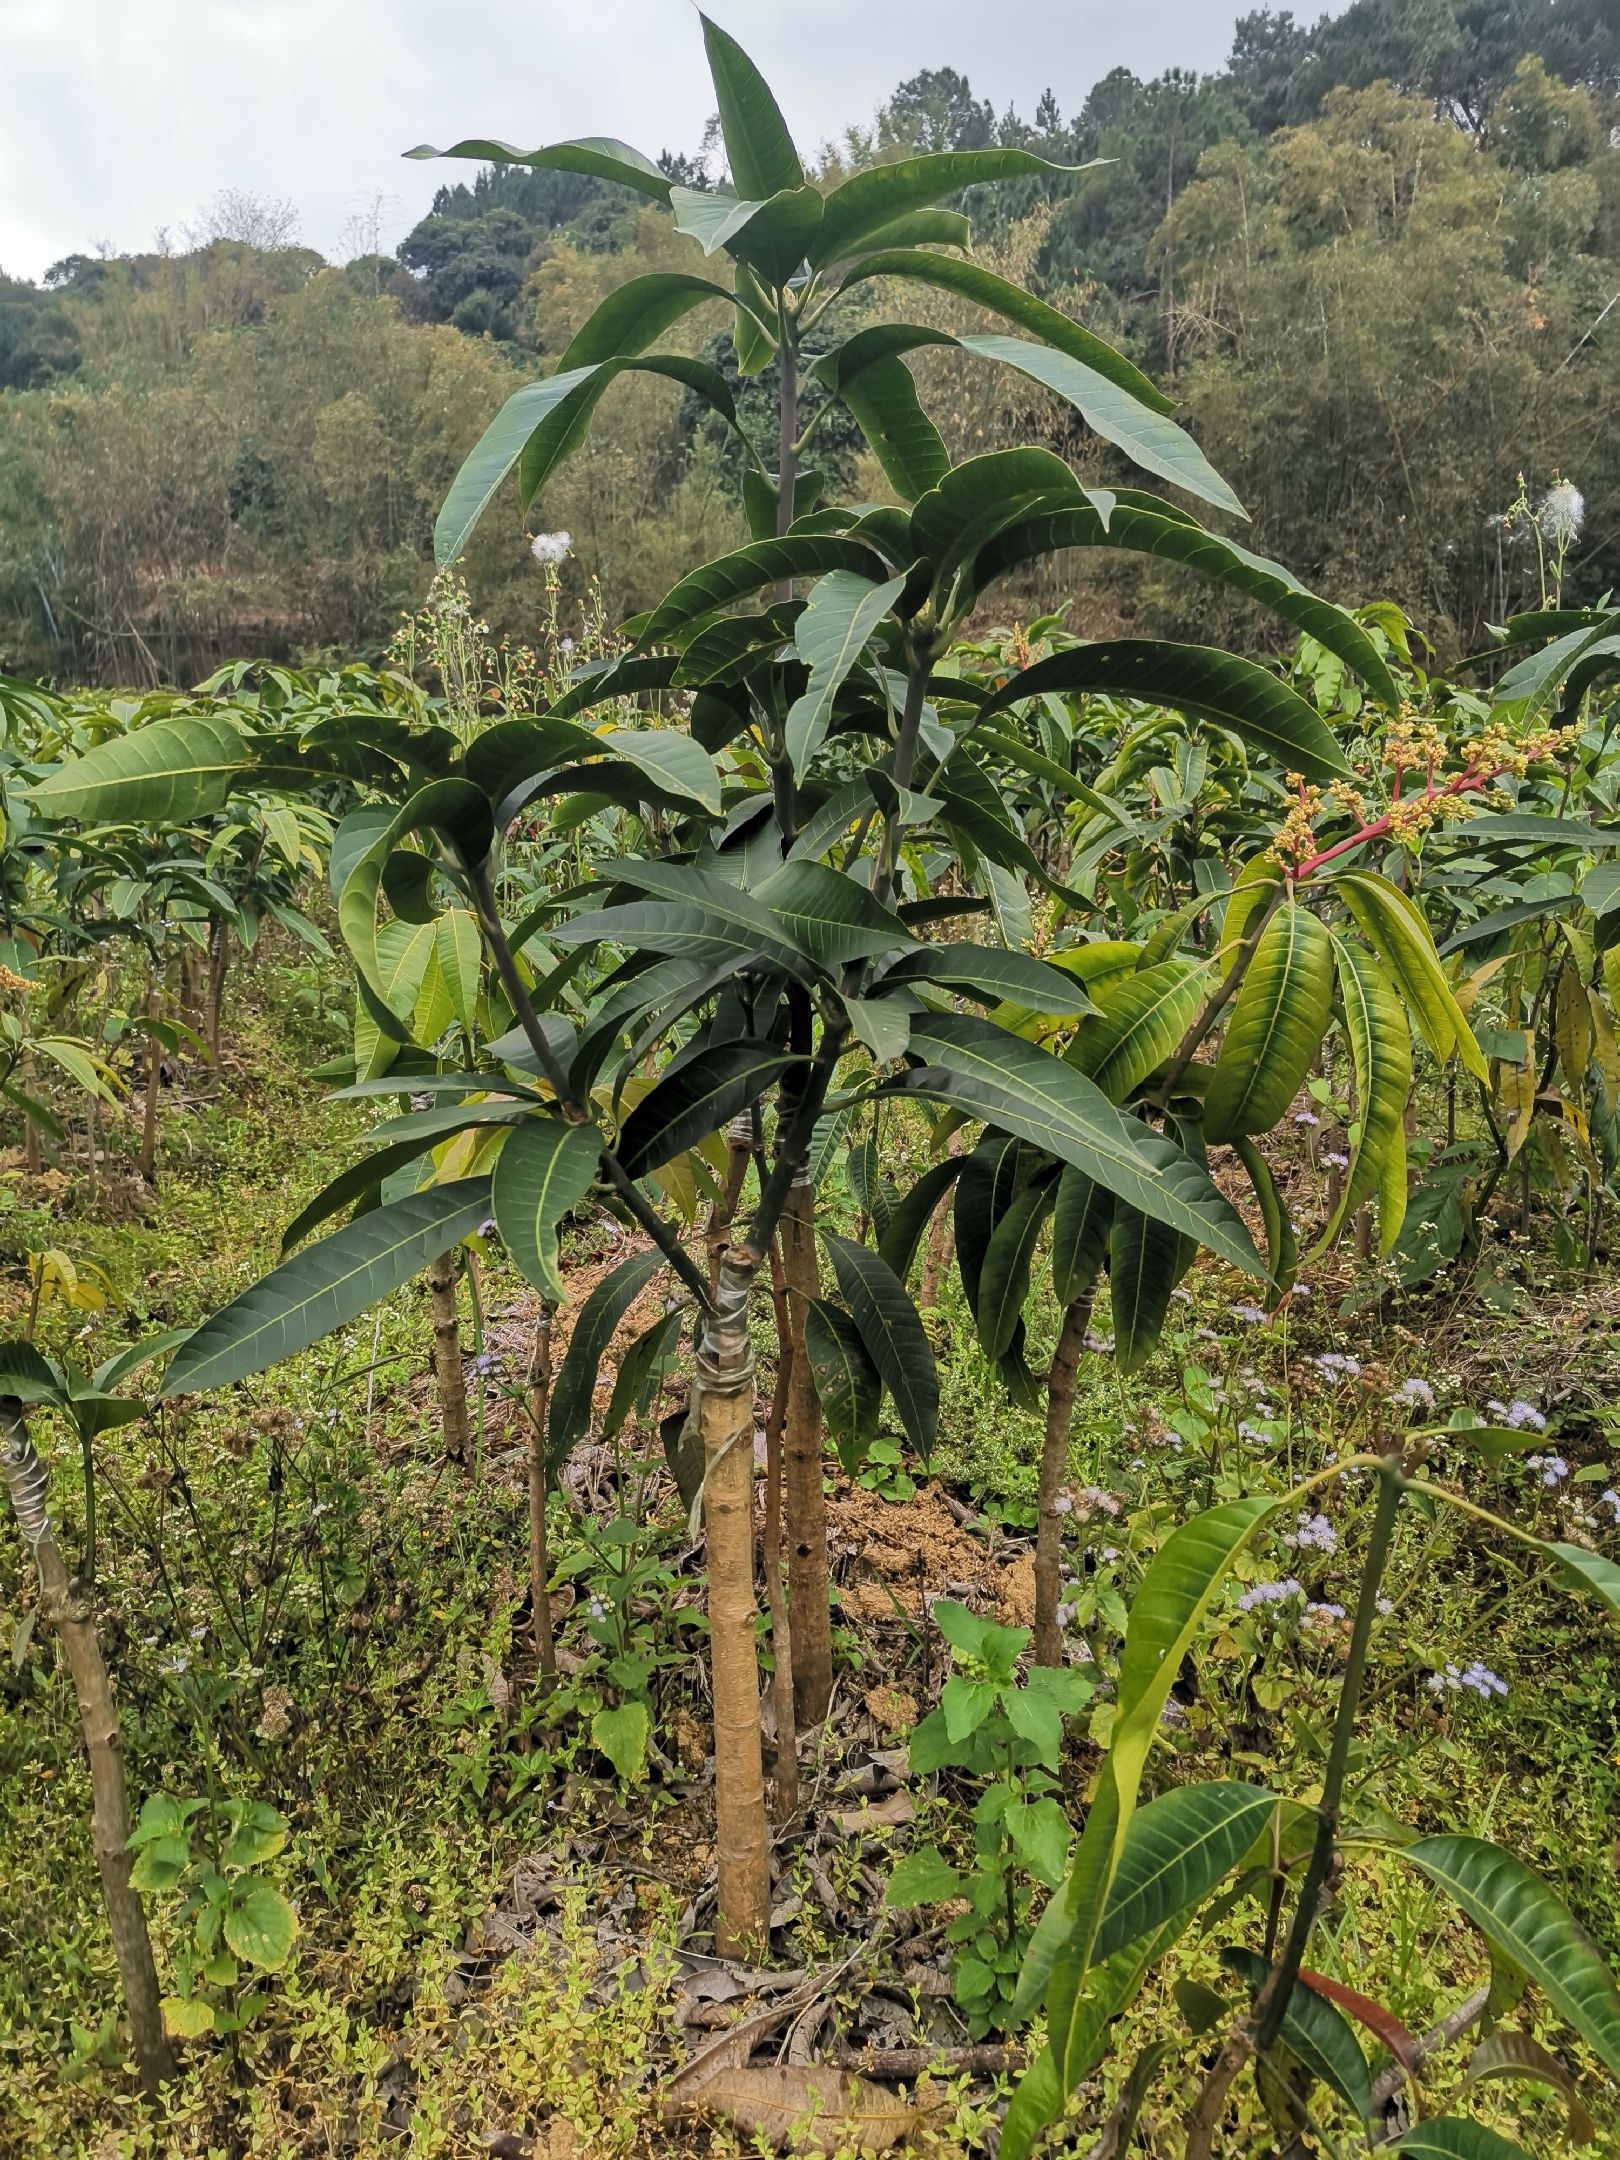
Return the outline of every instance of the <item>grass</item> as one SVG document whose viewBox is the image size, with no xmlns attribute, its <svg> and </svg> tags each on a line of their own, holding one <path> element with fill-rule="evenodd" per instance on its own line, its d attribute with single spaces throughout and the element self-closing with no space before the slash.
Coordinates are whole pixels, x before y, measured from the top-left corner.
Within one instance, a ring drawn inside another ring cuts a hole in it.
<svg viewBox="0 0 1620 2160">
<path fill-rule="evenodd" d="M 599 1562 L 585 1568 L 565 1644 L 582 1674 L 543 1702 L 527 1651 L 523 1442 L 508 1413 L 529 1296 L 494 1256 L 484 1275 L 496 1368 L 482 1401 L 480 1464 L 470 1479 L 439 1459 L 424 1294 L 405 1291 L 379 1314 L 220 1402 L 171 1406 L 97 1443 L 101 1628 L 120 1694 L 132 1794 L 224 1791 L 272 1802 L 293 1826 L 273 1874 L 300 1911 L 300 1942 L 240 2047 L 189 2046 L 184 2084 L 162 2120 L 133 2101 L 88 1836 L 88 1790 L 71 1697 L 49 1641 L 29 1628 L 32 1585 L 14 1538 L 0 1546 L 0 2024 L 0 2151 L 8 2155 L 437 2154 L 533 2150 L 552 2159 L 736 2146 L 662 2121 L 659 2097 L 686 2045 L 692 1964 L 680 1962 L 710 1874 L 702 1678 L 692 1617 L 670 1618 L 693 1564 L 684 1515 L 663 1481 L 636 1550 L 660 1570 L 624 1622 L 658 1659 L 652 1777 L 626 1790 L 587 1736 Z M 1511 1255 L 1513 1322 L 1467 1299 L 1336 1322 L 1343 1281 L 1324 1267 L 1284 1325 L 1253 1326 L 1233 1277 L 1204 1266 L 1148 1371 L 1127 1382 L 1101 1354 L 1084 1367 L 1072 1475 L 1110 1497 L 1075 1551 L 1077 1623 L 1106 1664 L 1139 1573 L 1171 1525 L 1210 1499 L 1281 1483 L 1391 1423 L 1393 1389 L 1415 1372 L 1449 1405 L 1520 1396 L 1554 1407 L 1547 1442 L 1570 1466 L 1555 1488 L 1523 1464 L 1442 1463 L 1477 1499 L 1552 1536 L 1579 1529 L 1613 1551 L 1601 1494 L 1617 1483 L 1610 1309 L 1527 1247 Z M 1593 1608 L 1538 1580 L 1507 1547 L 1449 1513 L 1405 1528 L 1375 1649 L 1371 1712 L 1351 1773 L 1362 1824 L 1489 1831 L 1546 1875 L 1610 1954 L 1620 1953 L 1614 1826 L 1620 1785 L 1620 1657 Z M 344 1158 L 361 1116 L 322 1102 L 300 1076 L 339 1046 L 332 1008 L 308 972 L 267 954 L 243 978 L 224 1085 L 169 1104 L 156 1200 L 137 1196 L 124 1164 L 5 1181 L 8 1326 L 26 1309 L 20 1255 L 50 1243 L 107 1269 L 124 1302 L 99 1315 L 47 1306 L 41 1340 L 88 1363 L 145 1330 L 197 1320 L 276 1257 L 281 1226 Z M 1272 1608 L 1239 1609 L 1242 1584 L 1295 1573 L 1318 1603 L 1349 1602 L 1365 1493 L 1328 1500 L 1334 1551 L 1261 1540 L 1186 1670 L 1148 1772 L 1152 1790 L 1194 1775 L 1248 1776 L 1309 1801 L 1336 1695 L 1337 1636 Z M 1311 1957 L 1421 2030 L 1484 1972 L 1483 1947 L 1391 1852 L 1359 1851 Z M 1006 1404 L 947 1279 L 928 1324 L 943 1349 L 940 1477 L 971 1514 L 985 1599 L 1005 1594 L 1006 1541 L 1030 1522 L 1041 1419 Z M 968 1815 L 947 1781 L 911 1830 L 787 1849 L 775 1963 L 825 1968 L 874 1950 L 881 1882 L 906 1837 L 963 1843 Z M 926 1704 L 941 1663 L 924 1625 L 845 1614 L 850 1686 L 829 1761 L 866 1731 L 858 1699 L 878 1681 Z M 1212 1944 L 1193 1943 L 1144 1997 L 1076 2119 L 1084 2151 L 1139 2044 L 1178 2018 L 1169 1979 L 1222 1981 Z M 588 1519 L 608 1526 L 646 1426 L 613 1457 L 588 1449 L 551 1519 L 565 1573 Z M 1540 2152 L 1555 2140 L 1559 2107 L 1525 2088 L 1488 2087 L 1477 2112 Z M 923 2141 L 939 2153 L 982 2150 L 990 2089 L 955 2083 Z M 42 1425 L 67 1550 L 79 1552 L 83 1515 L 74 1450 Z M 1103 1702 L 1073 1739 L 1064 1788 L 1079 1812 L 1110 1714 Z M 870 2027 L 869 1964 L 838 1984 L 822 2035 Z M 1429 1676 L 1482 1657 L 1507 1684 L 1506 1696 L 1430 1691 Z M 1146 2150 L 1168 2154 L 1175 2110 L 1161 2093 L 1143 2115 Z M 160 1965 L 173 1963 L 175 1915 L 153 1901 Z M 1542 2038 L 1571 2060 L 1580 2054 L 1537 2005 Z M 584 1230 L 567 1257 L 585 1271 L 600 1241 Z M 1322 1369 L 1323 1354 L 1358 1357 L 1359 1376 Z"/>
</svg>

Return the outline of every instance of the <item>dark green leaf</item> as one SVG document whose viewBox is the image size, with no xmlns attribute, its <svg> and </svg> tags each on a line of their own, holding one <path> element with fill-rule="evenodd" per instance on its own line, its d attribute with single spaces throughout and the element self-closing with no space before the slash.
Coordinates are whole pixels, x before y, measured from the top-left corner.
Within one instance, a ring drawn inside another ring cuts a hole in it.
<svg viewBox="0 0 1620 2160">
<path fill-rule="evenodd" d="M 1092 1954 L 1098 1965 L 1204 1899 L 1244 1857 L 1277 1805 L 1274 1796 L 1260 1788 L 1236 1783 L 1216 1782 L 1177 1787 L 1139 1809 L 1131 1819 Z"/>
<path fill-rule="evenodd" d="M 1023 701 L 1052 692 L 1111 695 L 1171 708 L 1231 729 L 1245 743 L 1269 757 L 1282 772 L 1297 771 L 1309 780 L 1327 781 L 1348 776 L 1350 769 L 1326 724 L 1298 693 L 1260 665 L 1214 649 L 1145 640 L 1114 640 L 1059 651 L 1012 676 L 981 710 L 981 721 Z"/>
<path fill-rule="evenodd" d="M 807 1302 L 805 1317 L 805 1342 L 811 1373 L 830 1437 L 845 1447 L 868 1444 L 877 1434 L 881 1399 L 881 1378 L 867 1351 L 859 1329 L 847 1313 L 821 1300 L 813 1299 Z"/>
<path fill-rule="evenodd" d="M 825 1239 L 840 1294 L 853 1319 L 872 1363 L 890 1392 L 906 1435 L 926 1461 L 937 1433 L 938 1385 L 933 1349 L 905 1287 L 875 1252 L 828 1232 Z"/>
<path fill-rule="evenodd" d="M 564 1291 L 558 1271 L 558 1228 L 569 1212 L 579 1205 L 594 1183 L 601 1151 L 601 1135 L 593 1124 L 569 1124 L 558 1118 L 529 1116 L 508 1136 L 497 1159 L 491 1182 L 494 1219 L 508 1253 L 528 1281 L 552 1304 L 560 1303 Z"/>
<path fill-rule="evenodd" d="M 1279 2037 L 1312 2075 L 1327 2084 L 1362 2124 L 1372 2113 L 1371 2079 L 1366 2060 L 1349 2022 L 1330 2002 L 1297 1984 L 1290 1995 Z M 1254 1952 L 1235 1945 L 1221 1949 L 1221 1961 L 1245 1981 L 1257 1993 L 1271 1969 L 1266 1960 Z"/>
<path fill-rule="evenodd" d="M 1535 1983 L 1562 2017 L 1578 2031 L 1609 2070 L 1620 2075 L 1620 1992 L 1602 1958 L 1551 1888 L 1520 1860 L 1483 1839 L 1445 1835 L 1424 1839 L 1402 1849 L 1402 1855 L 1451 1896 L 1487 1937 Z"/>
<path fill-rule="evenodd" d="M 712 1043 L 668 1071 L 638 1103 L 624 1123 L 617 1152 L 624 1169 L 633 1177 L 642 1177 L 712 1134 L 741 1111 L 750 1108 L 796 1061 L 768 1042 L 740 1039 Z"/>
<path fill-rule="evenodd" d="M 473 1178 L 426 1189 L 365 1215 L 287 1261 L 237 1297 L 195 1331 L 178 1350 L 167 1371 L 162 1396 L 207 1392 L 269 1368 L 345 1325 L 419 1273 L 429 1261 L 473 1231 L 489 1215 L 489 1179 Z"/>
<path fill-rule="evenodd" d="M 580 1308 L 552 1394 L 547 1433 L 549 1463 L 555 1469 L 589 1431 L 597 1382 L 608 1350 L 620 1322 L 665 1260 L 656 1248 L 627 1258 L 601 1279 Z"/>
</svg>

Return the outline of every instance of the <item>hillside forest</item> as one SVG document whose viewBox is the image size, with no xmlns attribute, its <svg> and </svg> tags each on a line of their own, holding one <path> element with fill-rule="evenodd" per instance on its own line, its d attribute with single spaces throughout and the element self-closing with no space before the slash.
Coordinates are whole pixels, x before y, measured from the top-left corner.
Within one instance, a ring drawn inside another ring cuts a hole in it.
<svg viewBox="0 0 1620 2160">
<path fill-rule="evenodd" d="M 817 184 L 910 153 L 1026 144 L 1081 173 L 1037 175 L 966 196 L 979 256 L 1095 326 L 1165 385 L 1216 467 L 1239 475 L 1255 544 L 1333 598 L 1396 597 L 1443 657 L 1471 649 L 1535 587 L 1534 544 L 1512 503 L 1567 476 L 1594 507 L 1566 570 L 1571 597 L 1591 600 L 1620 582 L 1620 425 L 1620 149 L 1614 140 L 1620 32 L 1603 0 L 1358 0 L 1314 29 L 1272 10 L 1243 18 L 1226 68 L 1212 76 L 1115 74 L 1065 97 L 1063 52 L 1033 114 L 994 113 L 955 67 L 927 65 L 818 156 Z M 561 352 L 607 291 L 636 273 L 703 266 L 702 250 L 627 188 L 587 175 L 504 167 L 450 182 L 391 256 L 359 219 L 349 261 L 328 263 L 298 243 L 292 206 L 228 195 L 150 252 L 66 257 L 36 286 L 0 279 L 0 659 L 18 671 L 112 684 L 195 681 L 245 651 L 280 660 L 381 653 L 432 577 L 431 524 L 464 448 L 515 385 Z M 594 578 L 613 618 L 651 604 L 694 548 L 714 554 L 744 531 L 738 463 L 693 399 L 638 379 L 615 389 L 614 420 L 551 489 L 546 516 L 575 541 L 565 585 L 575 599 Z M 949 354 L 922 362 L 953 453 L 1034 438 L 1104 475 L 1111 457 L 1039 390 L 994 399 Z M 504 515 L 479 534 L 466 566 L 481 611 L 500 634 L 526 635 L 535 599 L 520 520 Z M 1151 573 L 1109 575 L 1087 598 L 1118 623 L 1205 636 L 1222 625 Z M 850 427 L 823 434 L 819 453 L 859 498 L 884 499 L 884 481 Z M 715 133 L 662 157 L 669 173 L 700 186 L 722 170 Z M 676 341 L 737 378 L 730 330 L 700 316 Z M 1067 570 L 1021 597 L 1038 610 L 1073 589 Z M 927 296 L 940 324 L 966 322 L 959 296 Z M 769 370 L 744 386 L 761 410 L 774 394 Z"/>
</svg>

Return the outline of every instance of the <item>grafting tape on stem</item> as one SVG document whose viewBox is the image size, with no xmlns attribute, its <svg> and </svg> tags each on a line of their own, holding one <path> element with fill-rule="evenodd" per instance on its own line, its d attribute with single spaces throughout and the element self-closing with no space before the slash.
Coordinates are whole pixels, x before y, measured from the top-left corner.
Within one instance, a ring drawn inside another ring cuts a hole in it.
<svg viewBox="0 0 1620 2160">
<path fill-rule="evenodd" d="M 21 1534 L 32 1551 L 44 1541 L 51 1529 L 47 1506 L 47 1469 L 35 1450 L 20 1404 L 14 1401 L 0 1403 L 0 1428 L 4 1434 L 4 1445 L 0 1452 L 0 1460 Z"/>
<path fill-rule="evenodd" d="M 725 1399 L 753 1388 L 754 1372 L 748 1330 L 748 1306 L 755 1270 L 738 1268 L 729 1259 L 722 1265 L 714 1293 L 712 1311 L 697 1356 L 697 1380 L 700 1393 Z"/>
</svg>

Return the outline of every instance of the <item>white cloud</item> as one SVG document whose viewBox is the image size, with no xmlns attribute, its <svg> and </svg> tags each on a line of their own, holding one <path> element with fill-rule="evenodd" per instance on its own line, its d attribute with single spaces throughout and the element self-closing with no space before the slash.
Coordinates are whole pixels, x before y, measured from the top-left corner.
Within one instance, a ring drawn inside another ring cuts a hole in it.
<svg viewBox="0 0 1620 2160">
<path fill-rule="evenodd" d="M 219 190 L 232 186 L 296 203 L 306 244 L 336 251 L 347 221 L 383 196 L 385 242 L 410 229 L 452 167 L 400 162 L 406 146 L 476 134 L 532 144 L 570 134 L 615 133 L 647 151 L 696 147 L 712 103 L 695 9 L 684 0 L 289 0 L 0 0 L 0 75 L 8 109 L 0 141 L 0 268 L 36 278 L 53 259 L 109 241 L 120 250 L 148 247 L 160 226 L 178 233 Z M 1149 76 L 1171 65 L 1217 67 L 1226 52 L 1238 7 L 1177 0 L 1131 11 L 1087 0 L 835 0 L 727 0 L 714 11 L 765 69 L 805 150 L 869 115 L 898 81 L 924 67 L 955 65 L 1000 112 L 1012 101 L 1028 115 L 1048 83 L 1071 115 L 1093 81 L 1120 64 Z"/>
</svg>

